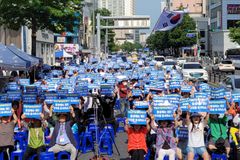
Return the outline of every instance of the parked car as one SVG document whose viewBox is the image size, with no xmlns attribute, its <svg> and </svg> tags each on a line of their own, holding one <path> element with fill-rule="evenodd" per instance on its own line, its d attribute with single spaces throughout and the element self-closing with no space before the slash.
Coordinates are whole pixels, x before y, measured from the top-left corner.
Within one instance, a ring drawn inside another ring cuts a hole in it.
<svg viewBox="0 0 240 160">
<path fill-rule="evenodd" d="M 164 56 L 154 56 L 153 61 L 159 68 L 165 60 Z"/>
<path fill-rule="evenodd" d="M 226 89 L 227 90 L 232 92 L 233 93 L 240 93 L 240 75 L 231 75 L 227 76 L 221 83 L 220 81 L 220 86 Z"/>
<path fill-rule="evenodd" d="M 203 68 L 199 62 L 187 62 L 182 65 L 182 69 L 183 79 L 189 80 L 191 79 L 195 79 L 201 81 L 208 82 L 208 72 Z"/>
<path fill-rule="evenodd" d="M 230 72 L 234 74 L 235 70 L 235 67 L 232 61 L 230 60 L 224 60 L 222 61 L 218 64 L 214 66 L 213 67 L 213 71 Z"/>
</svg>

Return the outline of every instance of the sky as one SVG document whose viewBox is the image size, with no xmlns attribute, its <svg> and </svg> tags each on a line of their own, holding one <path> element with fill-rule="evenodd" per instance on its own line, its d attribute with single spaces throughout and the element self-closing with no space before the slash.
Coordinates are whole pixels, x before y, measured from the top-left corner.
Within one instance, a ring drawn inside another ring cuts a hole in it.
<svg viewBox="0 0 240 160">
<path fill-rule="evenodd" d="M 157 21 L 157 20 L 159 17 L 161 13 L 160 12 L 160 1 L 162 0 L 135 0 L 136 6 L 136 15 L 149 15 L 151 18 L 151 29 L 147 30 L 140 30 L 140 32 L 144 32 L 151 33 L 151 31 Z"/>
</svg>

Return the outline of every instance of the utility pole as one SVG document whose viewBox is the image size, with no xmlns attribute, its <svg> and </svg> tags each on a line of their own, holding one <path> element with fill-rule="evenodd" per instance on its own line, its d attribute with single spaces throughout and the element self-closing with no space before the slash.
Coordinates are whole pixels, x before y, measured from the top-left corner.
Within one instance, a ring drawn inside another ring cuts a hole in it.
<svg viewBox="0 0 240 160">
<path fill-rule="evenodd" d="M 99 57 L 97 58 L 100 58 L 101 48 L 101 35 L 100 32 L 101 34 L 101 30 L 100 26 L 101 28 L 100 19 L 100 13 L 97 13 L 97 54 Z"/>
<path fill-rule="evenodd" d="M 105 40 L 105 57 L 109 56 L 108 55 L 108 29 L 106 29 Z M 108 21 L 107 19 L 106 25 L 108 26 Z"/>
<path fill-rule="evenodd" d="M 96 0 L 93 0 L 93 23 L 92 21 L 93 26 L 92 30 L 93 34 L 92 37 L 94 38 L 92 38 L 93 52 L 94 56 L 96 53 L 95 38 L 95 26 L 96 28 L 95 23 L 96 15 L 95 17 L 96 3 L 95 4 Z"/>
</svg>

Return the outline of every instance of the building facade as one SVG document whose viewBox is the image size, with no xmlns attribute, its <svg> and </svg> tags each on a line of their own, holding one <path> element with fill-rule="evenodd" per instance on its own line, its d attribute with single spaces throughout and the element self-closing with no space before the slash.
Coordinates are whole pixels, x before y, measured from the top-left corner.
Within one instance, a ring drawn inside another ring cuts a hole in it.
<svg viewBox="0 0 240 160">
<path fill-rule="evenodd" d="M 166 5 L 170 6 L 170 10 L 178 10 L 180 6 L 181 7 L 185 8 L 187 9 L 190 16 L 193 17 L 204 17 L 206 16 L 207 8 L 207 0 L 170 0 L 166 3 L 171 3 Z"/>
<path fill-rule="evenodd" d="M 226 51 L 226 50 L 234 48 L 240 47 L 240 46 L 235 43 L 231 42 L 231 41 L 228 35 L 229 35 L 229 28 L 234 27 L 235 27 L 237 21 L 240 21 L 240 1 L 238 0 L 211 0 L 209 3 L 209 14 L 211 18 L 211 28 L 213 31 L 211 34 L 212 48 L 212 52 L 214 57 L 218 57 L 222 58 L 226 57 L 224 55 Z"/>
</svg>

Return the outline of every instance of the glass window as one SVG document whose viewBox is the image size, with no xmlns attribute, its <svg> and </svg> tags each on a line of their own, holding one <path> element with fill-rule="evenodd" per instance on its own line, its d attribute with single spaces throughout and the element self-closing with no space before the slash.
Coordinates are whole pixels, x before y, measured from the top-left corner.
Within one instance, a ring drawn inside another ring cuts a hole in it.
<svg viewBox="0 0 240 160">
<path fill-rule="evenodd" d="M 205 36 L 205 31 L 200 31 L 200 35 L 203 39 Z"/>
<path fill-rule="evenodd" d="M 239 20 L 227 20 L 227 29 L 237 27 L 238 26 L 237 23 Z"/>
<path fill-rule="evenodd" d="M 235 79 L 234 83 L 235 81 L 235 88 L 240 88 L 240 79 Z"/>
<path fill-rule="evenodd" d="M 231 78 L 227 78 L 226 81 L 226 85 L 231 85 L 232 87 L 232 82 Z"/>
<path fill-rule="evenodd" d="M 202 69 L 202 66 L 199 64 L 184 64 L 183 68 L 186 69 Z"/>
</svg>

